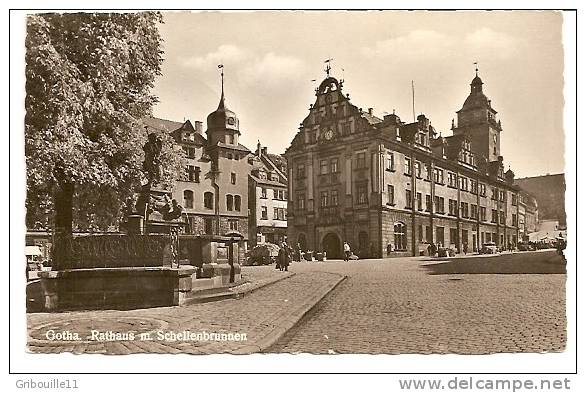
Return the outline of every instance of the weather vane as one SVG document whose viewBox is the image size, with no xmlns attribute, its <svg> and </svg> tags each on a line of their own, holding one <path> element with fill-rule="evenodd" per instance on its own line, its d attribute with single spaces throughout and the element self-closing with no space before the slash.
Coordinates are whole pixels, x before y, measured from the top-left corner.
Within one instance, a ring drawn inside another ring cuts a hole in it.
<svg viewBox="0 0 586 393">
<path fill-rule="evenodd" d="M 332 60 L 333 62 L 333 58 L 329 58 L 325 60 L 324 63 L 326 63 L 326 67 L 325 71 L 327 75 L 327 77 L 330 77 L 331 66 L 330 64 Z"/>
</svg>

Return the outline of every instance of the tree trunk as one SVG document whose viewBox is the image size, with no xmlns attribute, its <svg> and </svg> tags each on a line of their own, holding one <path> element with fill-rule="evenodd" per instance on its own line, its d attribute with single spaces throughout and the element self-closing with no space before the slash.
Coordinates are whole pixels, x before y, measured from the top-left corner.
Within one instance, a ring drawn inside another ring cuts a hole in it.
<svg viewBox="0 0 586 393">
<path fill-rule="evenodd" d="M 73 202 L 74 184 L 66 181 L 60 183 L 54 195 L 55 213 L 55 236 L 53 248 L 53 265 L 57 271 L 68 266 L 70 262 L 73 220 Z"/>
</svg>

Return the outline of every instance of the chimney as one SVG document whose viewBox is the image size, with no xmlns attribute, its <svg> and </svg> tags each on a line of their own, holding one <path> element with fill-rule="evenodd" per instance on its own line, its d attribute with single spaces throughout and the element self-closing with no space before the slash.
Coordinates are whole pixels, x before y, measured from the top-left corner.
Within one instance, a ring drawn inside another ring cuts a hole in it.
<svg viewBox="0 0 586 393">
<path fill-rule="evenodd" d="M 368 108 L 368 113 L 371 117 L 373 114 L 373 108 Z"/>
<path fill-rule="evenodd" d="M 194 121 L 194 124 L 193 122 L 195 132 L 199 133 L 197 134 L 201 134 L 203 133 L 203 129 L 202 122 L 200 121 Z"/>
<path fill-rule="evenodd" d="M 262 155 L 267 155 L 267 147 L 265 146 L 266 147 L 262 147 Z"/>
<path fill-rule="evenodd" d="M 255 152 L 258 157 L 262 156 L 261 155 L 261 146 L 260 141 L 257 141 L 257 147 L 256 152 Z"/>
</svg>

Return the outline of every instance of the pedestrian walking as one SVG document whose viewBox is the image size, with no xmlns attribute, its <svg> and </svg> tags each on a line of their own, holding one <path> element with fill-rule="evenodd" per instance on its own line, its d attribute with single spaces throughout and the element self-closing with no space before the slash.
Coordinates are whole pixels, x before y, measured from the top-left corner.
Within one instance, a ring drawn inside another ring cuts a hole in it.
<svg viewBox="0 0 586 393">
<path fill-rule="evenodd" d="M 468 243 L 466 242 L 464 243 L 463 244 L 463 251 L 465 255 L 467 254 L 468 250 Z"/>
<path fill-rule="evenodd" d="M 287 244 L 283 242 L 280 249 L 279 250 L 279 255 L 277 258 L 279 261 L 279 270 L 282 271 L 289 271 L 289 253 L 287 249 Z"/>
<path fill-rule="evenodd" d="M 343 246 L 344 256 L 344 261 L 348 262 L 351 254 L 351 249 L 348 243 L 346 242 L 345 241 Z"/>
</svg>

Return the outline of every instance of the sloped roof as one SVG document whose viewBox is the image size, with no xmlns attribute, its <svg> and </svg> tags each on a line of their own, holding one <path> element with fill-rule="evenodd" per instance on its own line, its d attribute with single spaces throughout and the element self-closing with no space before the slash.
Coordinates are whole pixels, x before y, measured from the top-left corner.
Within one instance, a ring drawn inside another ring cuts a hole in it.
<svg viewBox="0 0 586 393">
<path fill-rule="evenodd" d="M 370 125 L 378 124 L 383 122 L 383 120 L 373 115 L 370 115 L 368 112 L 364 112 L 360 115 L 367 120 Z"/>
<path fill-rule="evenodd" d="M 170 133 L 182 127 L 184 123 L 183 122 L 179 122 L 153 117 L 147 117 L 142 120 L 146 126 L 154 128 L 158 130 L 163 131 Z"/>
</svg>

